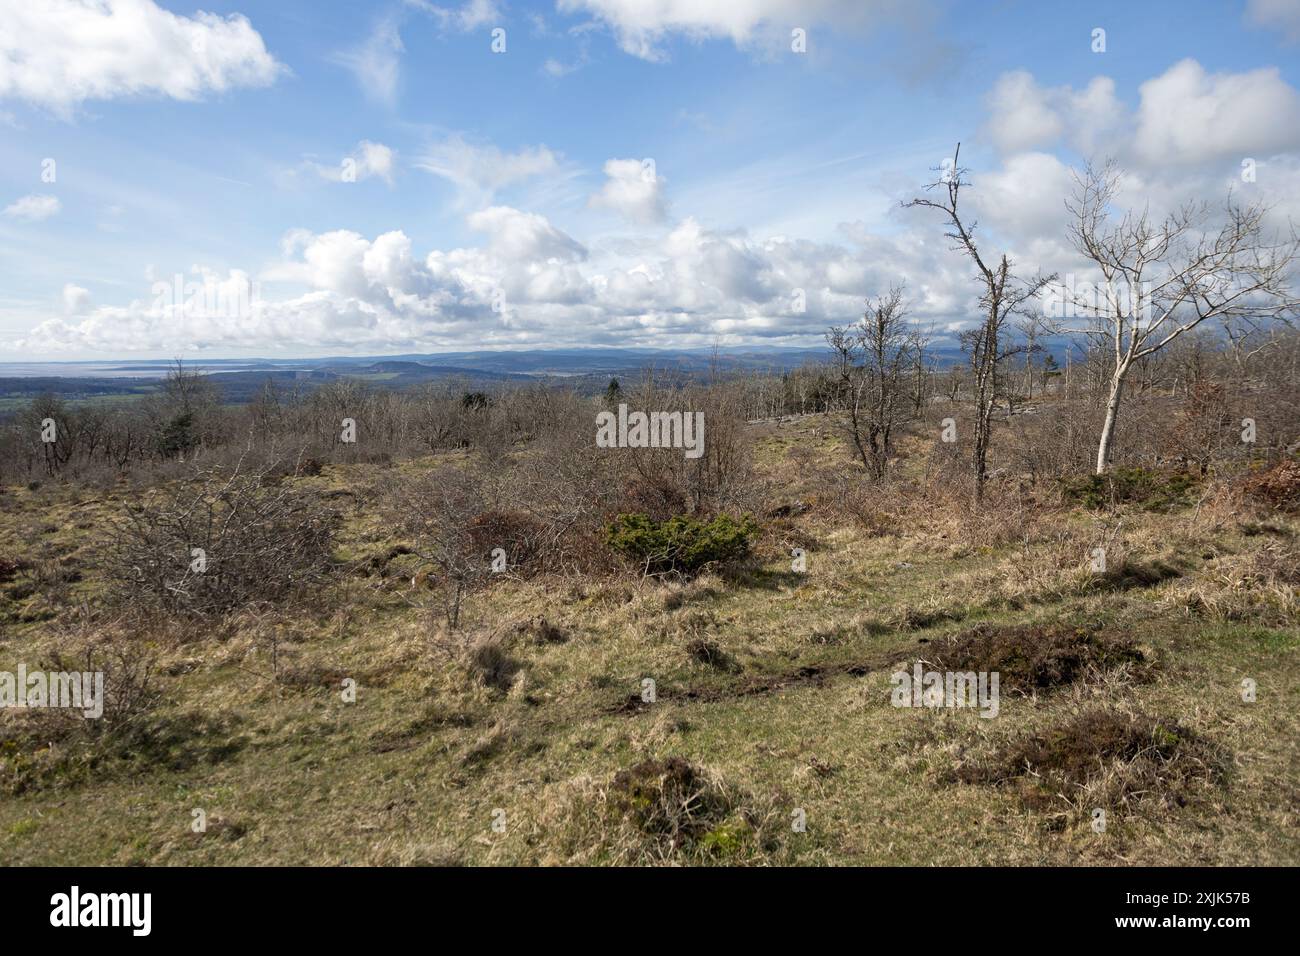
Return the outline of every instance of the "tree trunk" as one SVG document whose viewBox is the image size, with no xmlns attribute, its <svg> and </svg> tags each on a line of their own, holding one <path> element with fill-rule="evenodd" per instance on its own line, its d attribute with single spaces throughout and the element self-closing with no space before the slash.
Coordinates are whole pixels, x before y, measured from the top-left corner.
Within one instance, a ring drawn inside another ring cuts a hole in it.
<svg viewBox="0 0 1300 956">
<path fill-rule="evenodd" d="M 1095 473 L 1100 476 L 1106 472 L 1111 455 L 1117 414 L 1121 400 L 1124 383 L 1128 368 L 1124 365 L 1119 365 L 1116 369 L 1111 382 L 1105 417 L 1098 448 Z"/>
</svg>

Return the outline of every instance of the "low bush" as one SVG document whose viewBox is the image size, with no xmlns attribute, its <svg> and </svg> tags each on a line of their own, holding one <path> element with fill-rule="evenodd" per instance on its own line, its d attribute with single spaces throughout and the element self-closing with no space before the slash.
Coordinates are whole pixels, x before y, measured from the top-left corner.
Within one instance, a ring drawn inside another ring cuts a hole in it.
<svg viewBox="0 0 1300 956">
<path fill-rule="evenodd" d="M 114 527 L 108 553 L 112 597 L 121 605 L 180 614 L 221 615 L 253 604 L 282 602 L 322 582 L 330 568 L 333 534 L 339 515 L 323 504 L 318 494 L 286 483 L 266 484 L 258 474 L 241 473 L 237 467 L 233 472 L 200 471 L 130 507 Z"/>
<path fill-rule="evenodd" d="M 1197 483 L 1197 477 L 1188 472 L 1161 472 L 1139 467 L 1119 467 L 1105 474 L 1061 479 L 1065 498 L 1092 510 L 1099 510 L 1122 504 L 1135 504 L 1151 511 L 1159 511 L 1190 504 L 1190 495 Z"/>
<path fill-rule="evenodd" d="M 637 561 L 647 573 L 663 573 L 674 572 L 693 574 L 707 565 L 742 558 L 750 552 L 752 538 L 760 530 L 749 517 L 738 520 L 722 513 L 708 522 L 681 514 L 659 523 L 644 514 L 620 514 L 605 527 L 605 541 L 612 550 Z"/>
</svg>

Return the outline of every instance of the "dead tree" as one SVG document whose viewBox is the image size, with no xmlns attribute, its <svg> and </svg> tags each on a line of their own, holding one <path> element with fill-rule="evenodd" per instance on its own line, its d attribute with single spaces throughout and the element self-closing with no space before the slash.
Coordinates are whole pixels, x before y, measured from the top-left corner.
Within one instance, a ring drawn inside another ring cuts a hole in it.
<svg viewBox="0 0 1300 956">
<path fill-rule="evenodd" d="M 950 166 L 941 167 L 941 178 L 925 187 L 941 198 L 916 198 L 904 206 L 931 208 L 941 213 L 948 228 L 946 236 L 953 241 L 955 250 L 963 252 L 973 263 L 981 290 L 979 299 L 982 315 L 978 326 L 962 334 L 962 343 L 970 355 L 975 417 L 971 454 L 971 464 L 976 498 L 981 497 L 987 473 L 987 459 L 993 409 L 1002 384 L 1000 374 L 1002 362 L 1022 349 L 1005 347 L 1004 336 L 1007 324 L 1013 316 L 1027 314 L 1027 305 L 1055 276 L 1039 276 L 1031 280 L 1021 280 L 1014 274 L 1011 259 L 1004 253 L 995 260 L 986 259 L 975 239 L 977 222 L 965 220 L 959 208 L 960 190 L 967 185 L 966 170 L 959 166 L 959 142 Z"/>
<path fill-rule="evenodd" d="M 908 322 L 901 288 L 894 288 L 872 301 L 860 322 L 853 326 L 833 327 L 826 333 L 827 341 L 837 357 L 840 386 L 849 415 L 848 430 L 859 457 L 873 479 L 883 479 L 893 446 L 893 433 L 905 416 L 904 406 L 907 399 L 905 377 L 914 364 L 920 361 L 921 336 Z"/>
</svg>

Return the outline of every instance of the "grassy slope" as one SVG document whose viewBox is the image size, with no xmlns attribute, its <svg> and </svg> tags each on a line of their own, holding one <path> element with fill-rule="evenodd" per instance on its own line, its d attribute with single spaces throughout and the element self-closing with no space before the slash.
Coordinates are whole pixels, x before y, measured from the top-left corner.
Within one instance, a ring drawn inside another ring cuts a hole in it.
<svg viewBox="0 0 1300 956">
<path fill-rule="evenodd" d="M 1130 553 L 1175 562 L 1184 574 L 1174 581 L 1106 594 L 1079 585 L 1079 574 L 1060 565 L 1059 551 L 1096 534 L 1092 516 L 1068 511 L 1051 518 L 1029 545 L 986 543 L 922 527 L 901 535 L 872 536 L 817 509 L 769 533 L 761 571 L 670 586 L 624 580 L 502 582 L 468 608 L 477 630 L 498 630 L 539 615 L 568 632 L 567 642 L 542 644 L 521 635 L 508 645 L 523 669 L 508 694 L 491 693 L 453 659 L 431 650 L 427 617 L 373 579 L 352 578 L 287 628 L 281 653 L 296 679 L 276 682 L 253 626 L 222 637 L 199 633 L 161 650 L 176 675 L 163 677 L 169 717 L 199 712 L 212 726 L 206 737 L 179 741 L 170 752 L 172 768 L 111 760 L 85 782 L 0 798 L 0 864 L 514 863 L 623 860 L 634 850 L 589 796 L 619 770 L 649 756 L 682 755 L 783 818 L 796 806 L 807 813 L 807 833 L 783 832 L 772 850 L 720 856 L 723 861 L 878 864 L 1147 863 L 1300 863 L 1300 746 L 1295 705 L 1300 687 L 1295 621 L 1225 623 L 1188 615 L 1166 598 L 1206 577 L 1219 561 L 1295 537 L 1298 525 L 1275 518 L 1270 535 L 1177 513 L 1126 517 Z M 1177 716 L 1234 755 L 1229 784 L 1177 810 L 1139 807 L 1115 815 L 1102 835 L 1062 799 L 1059 811 L 1028 810 L 1010 791 L 940 781 L 961 751 L 990 736 L 1049 723 L 1089 699 Z M 1091 622 L 1133 636 L 1160 664 L 1153 683 L 1113 678 L 1031 699 L 1004 694 L 1000 718 L 982 721 L 974 712 L 895 709 L 889 705 L 888 660 L 976 622 Z M 95 592 L 94 555 L 105 519 L 121 501 L 74 491 L 10 489 L 0 521 L 0 554 L 71 555 L 86 572 L 67 597 Z M 826 459 L 843 454 L 820 422 L 808 420 L 759 435 L 759 466 L 795 494 L 801 477 L 786 452 L 796 446 Z M 39 594 L 0 604 L 7 619 L 0 643 L 0 670 L 36 660 L 50 639 L 49 602 Z M 368 507 L 351 512 L 340 552 L 348 558 L 381 553 L 394 543 Z M 740 667 L 728 671 L 692 660 L 686 639 L 713 639 Z M 649 708 L 621 708 L 647 675 L 657 679 L 660 701 Z M 809 542 L 809 574 L 793 575 L 783 551 L 791 541 Z M 354 489 L 365 475 L 333 469 L 313 482 Z M 358 701 L 344 704 L 336 687 L 339 673 L 359 679 Z M 1243 704 L 1238 687 L 1245 675 L 1259 681 L 1259 701 Z M 208 833 L 190 833 L 192 807 L 208 812 Z M 504 834 L 490 828 L 497 807 L 506 812 Z"/>
</svg>

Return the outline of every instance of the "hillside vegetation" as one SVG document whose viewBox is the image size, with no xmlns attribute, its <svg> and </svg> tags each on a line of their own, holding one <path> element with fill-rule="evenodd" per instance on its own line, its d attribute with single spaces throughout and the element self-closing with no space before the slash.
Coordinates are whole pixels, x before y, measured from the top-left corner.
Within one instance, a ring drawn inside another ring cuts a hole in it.
<svg viewBox="0 0 1300 956">
<path fill-rule="evenodd" d="M 554 390 L 402 398 L 364 389 L 232 410 L 190 399 L 140 417 L 141 452 L 116 465 L 93 449 L 53 461 L 15 431 L 0 496 L 0 669 L 103 670 L 109 699 L 99 721 L 55 709 L 0 710 L 0 861 L 9 864 L 1295 864 L 1300 861 L 1300 602 L 1300 460 L 1290 451 L 1300 427 L 1285 366 L 1233 380 L 1208 370 L 1193 388 L 1173 364 L 1155 371 L 1124 422 L 1111 475 L 1090 476 L 1100 403 L 1078 368 L 1071 383 L 1038 369 L 996 418 L 988 478 L 975 493 L 963 443 L 970 405 L 959 373 L 929 372 L 875 479 L 856 450 L 832 369 L 773 379 L 719 379 L 665 391 L 649 379 L 597 401 Z M 703 410 L 707 453 L 594 447 L 595 413 L 620 401 L 637 408 Z M 999 711 L 892 706 L 892 673 L 923 668 L 1001 674 Z M 333 440 L 342 417 L 358 420 L 356 443 Z M 1241 444 L 1239 418 L 1259 420 L 1259 442 Z M 942 440 L 944 419 L 956 421 L 956 442 Z"/>
</svg>

